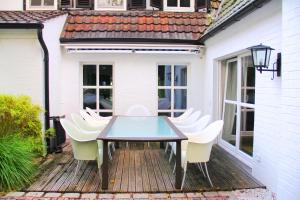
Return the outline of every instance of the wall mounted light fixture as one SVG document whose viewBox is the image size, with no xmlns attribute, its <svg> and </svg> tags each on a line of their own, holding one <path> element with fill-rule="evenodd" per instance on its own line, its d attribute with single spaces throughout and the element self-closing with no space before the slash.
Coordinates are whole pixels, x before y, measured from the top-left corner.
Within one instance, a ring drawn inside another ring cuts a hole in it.
<svg viewBox="0 0 300 200">
<path fill-rule="evenodd" d="M 277 72 L 277 76 L 280 77 L 281 75 L 281 53 L 278 53 L 276 62 L 273 63 L 273 69 L 270 69 L 268 68 L 270 60 L 271 51 L 275 49 L 272 48 L 261 44 L 259 45 L 253 46 L 246 49 L 252 50 L 251 51 L 253 64 L 256 69 L 261 73 L 264 71 L 269 71 L 273 72 L 273 74 L 272 81 L 274 78 L 274 73 Z M 276 64 L 276 68 L 275 70 L 275 66 Z"/>
</svg>

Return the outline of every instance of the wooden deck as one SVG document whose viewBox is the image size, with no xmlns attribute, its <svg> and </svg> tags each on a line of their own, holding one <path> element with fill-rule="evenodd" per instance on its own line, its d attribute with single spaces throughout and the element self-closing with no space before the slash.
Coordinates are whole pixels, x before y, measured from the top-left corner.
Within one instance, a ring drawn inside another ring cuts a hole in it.
<svg viewBox="0 0 300 200">
<path fill-rule="evenodd" d="M 46 162 L 40 168 L 46 169 L 33 184 L 24 190 L 27 191 L 62 192 L 131 192 L 173 192 L 180 191 L 175 189 L 175 176 L 172 172 L 174 162 L 174 158 L 170 164 L 167 156 L 162 149 L 134 148 L 127 149 L 125 148 L 117 149 L 113 156 L 113 160 L 109 163 L 109 190 L 102 191 L 100 177 L 97 169 L 97 165 L 95 161 L 84 162 L 76 178 L 72 181 L 77 161 L 73 159 L 70 146 L 68 146 L 62 154 L 55 155 L 53 162 Z M 207 180 L 203 176 L 201 172 L 196 165 L 190 164 L 188 167 L 186 183 L 184 188 L 184 192 L 197 191 L 229 190 L 238 189 L 264 187 L 249 174 L 249 169 L 236 159 L 217 146 L 214 146 L 208 167 L 214 186 L 212 189 Z"/>
</svg>

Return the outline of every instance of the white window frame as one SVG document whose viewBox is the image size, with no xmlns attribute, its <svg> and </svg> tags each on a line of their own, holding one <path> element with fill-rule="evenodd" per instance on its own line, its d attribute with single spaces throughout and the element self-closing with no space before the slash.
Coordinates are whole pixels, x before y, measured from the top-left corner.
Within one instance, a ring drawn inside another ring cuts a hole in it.
<svg viewBox="0 0 300 200">
<path fill-rule="evenodd" d="M 98 5 L 98 0 L 94 0 L 94 9 L 97 10 L 105 10 L 120 11 L 126 11 L 127 9 L 127 0 L 123 0 L 123 4 L 125 4 L 121 7 L 115 7 L 117 8 L 111 7 L 100 7 L 99 3 Z"/>
<path fill-rule="evenodd" d="M 112 115 L 114 115 L 115 101 L 115 93 L 114 84 L 115 80 L 114 76 L 115 72 L 114 73 L 115 68 L 113 63 L 109 62 L 83 62 L 85 63 L 80 63 L 80 109 L 84 109 L 83 100 L 83 89 L 96 89 L 96 109 L 93 109 L 97 114 L 102 113 L 112 113 Z M 84 86 L 83 83 L 83 71 L 84 65 L 96 65 L 96 86 Z M 111 65 L 112 67 L 112 85 L 110 86 L 101 86 L 99 85 L 99 81 L 100 77 L 99 76 L 99 65 Z M 112 89 L 112 109 L 100 109 L 99 104 L 99 90 L 101 89 Z"/>
<path fill-rule="evenodd" d="M 250 167 L 252 167 L 254 162 L 254 161 L 253 157 L 252 157 L 241 150 L 240 149 L 240 130 L 241 108 L 244 107 L 251 108 L 255 110 L 255 104 L 246 103 L 242 102 L 241 95 L 241 90 L 242 88 L 241 83 L 242 77 L 241 73 L 242 68 L 241 63 L 241 58 L 246 56 L 250 56 L 252 54 L 246 53 L 242 54 L 240 54 L 235 57 L 237 58 L 229 59 L 226 61 L 225 80 L 224 98 L 219 100 L 223 102 L 219 102 L 223 104 L 222 116 L 222 119 L 224 119 L 225 107 L 226 102 L 228 104 L 235 105 L 237 109 L 236 114 L 236 133 L 235 137 L 236 137 L 235 145 L 231 145 L 226 141 L 222 139 L 222 133 L 218 138 L 218 142 L 220 146 L 236 157 Z M 230 100 L 226 100 L 227 77 L 228 71 L 228 63 L 233 61 L 237 61 L 237 97 L 236 101 Z M 253 138 L 254 140 L 255 131 L 254 129 L 253 134 Z M 226 60 L 226 59 L 223 59 L 219 62 Z M 224 87 L 222 85 L 218 87 Z"/>
<path fill-rule="evenodd" d="M 190 7 L 180 7 L 180 1 L 186 1 L 184 0 L 177 0 L 177 6 L 175 7 L 169 7 L 167 3 L 168 0 L 163 0 L 163 9 L 164 11 L 179 12 L 194 12 L 195 10 L 195 0 L 189 0 L 190 2 Z"/>
<path fill-rule="evenodd" d="M 157 86 L 157 113 L 170 113 L 172 118 L 173 116 L 174 118 L 174 113 L 181 112 L 185 112 L 188 107 L 189 103 L 189 76 L 190 64 L 184 63 L 158 63 L 156 67 L 156 78 L 157 78 L 156 82 Z M 171 86 L 159 86 L 158 83 L 158 69 L 160 65 L 167 65 L 171 66 Z M 185 86 L 175 86 L 174 83 L 174 71 L 175 65 L 183 65 L 187 67 L 187 85 Z M 158 92 L 159 89 L 170 89 L 171 91 L 171 109 L 167 110 L 162 110 L 158 109 L 158 103 L 159 99 Z M 186 89 L 187 95 L 187 102 L 186 109 L 174 109 L 174 105 L 175 101 L 174 102 L 175 89 Z"/>
<path fill-rule="evenodd" d="M 44 6 L 44 0 L 41 0 L 41 5 L 39 6 L 31 6 L 31 0 L 26 0 L 26 10 L 57 10 L 58 6 L 58 0 L 52 0 L 54 1 L 54 5 L 52 6 Z"/>
</svg>

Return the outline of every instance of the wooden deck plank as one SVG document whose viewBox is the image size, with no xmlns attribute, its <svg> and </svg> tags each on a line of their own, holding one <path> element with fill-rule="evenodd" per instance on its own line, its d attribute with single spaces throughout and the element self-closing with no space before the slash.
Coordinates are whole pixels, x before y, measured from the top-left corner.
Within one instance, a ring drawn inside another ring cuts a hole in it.
<svg viewBox="0 0 300 200">
<path fill-rule="evenodd" d="M 163 163 L 161 159 L 160 160 L 161 156 L 160 156 L 158 151 L 154 151 L 153 154 L 154 159 L 155 157 L 156 164 L 158 167 L 160 171 L 161 176 L 163 180 L 166 192 L 167 191 L 171 191 L 173 190 L 173 186 L 167 172 L 167 168 L 169 168 L 171 167 L 167 165 L 163 165 Z"/>
<path fill-rule="evenodd" d="M 127 192 L 129 187 L 129 171 L 130 165 L 129 167 L 130 161 L 130 156 L 129 158 L 130 154 L 130 150 L 125 150 L 124 155 L 124 163 L 123 168 L 121 187 L 121 191 Z"/>
<path fill-rule="evenodd" d="M 109 187 L 108 185 L 109 190 L 112 190 L 115 183 L 116 173 L 119 160 L 119 156 L 120 152 L 118 149 L 117 152 L 116 150 L 113 156 L 113 160 L 110 167 L 109 174 Z"/>
<path fill-rule="evenodd" d="M 88 162 L 87 165 L 86 169 L 78 182 L 74 190 L 74 191 L 79 192 L 81 191 L 87 181 L 92 170 L 95 170 L 95 166 L 97 165 L 96 162 Z M 97 167 L 96 168 L 97 170 Z"/>
<path fill-rule="evenodd" d="M 99 192 L 99 190 L 98 189 L 101 181 L 99 180 L 101 179 L 100 176 L 99 172 L 98 167 L 96 164 L 95 166 L 93 166 L 90 174 L 89 175 L 87 180 L 81 190 L 81 192 Z"/>
<path fill-rule="evenodd" d="M 152 164 L 151 159 L 149 153 L 148 149 L 147 151 L 146 149 L 144 152 L 144 161 L 146 164 L 148 172 L 150 185 L 150 188 L 152 192 L 159 192 L 159 190 L 155 176 L 154 170 L 154 166 Z"/>
<path fill-rule="evenodd" d="M 163 179 L 163 174 L 162 174 L 160 169 L 159 164 L 156 159 L 155 154 L 154 156 L 156 150 L 148 150 L 150 161 L 152 162 L 152 164 L 154 171 L 155 176 L 158 186 L 158 190 L 161 191 L 166 191 L 165 181 L 164 183 Z"/>
<path fill-rule="evenodd" d="M 129 180 L 128 191 L 131 192 L 135 192 L 136 190 L 135 191 L 136 185 L 136 180 L 135 173 L 136 169 L 135 162 L 135 151 L 129 151 L 130 155 L 129 153 Z"/>
<path fill-rule="evenodd" d="M 135 164 L 135 191 L 138 192 L 143 192 L 143 183 L 142 172 L 141 157 L 140 159 L 141 151 L 139 150 L 135 151 L 134 150 Z"/>
<path fill-rule="evenodd" d="M 112 190 L 115 191 L 120 191 L 121 187 L 122 180 L 123 166 L 125 154 L 125 150 L 120 150 L 119 159 L 116 173 L 114 185 Z"/>
<path fill-rule="evenodd" d="M 141 163 L 142 178 L 143 186 L 143 190 L 144 192 L 149 191 L 147 192 L 151 191 L 149 175 L 146 161 L 145 156 L 145 151 L 141 150 L 143 151 L 139 151 L 139 156 Z"/>
</svg>

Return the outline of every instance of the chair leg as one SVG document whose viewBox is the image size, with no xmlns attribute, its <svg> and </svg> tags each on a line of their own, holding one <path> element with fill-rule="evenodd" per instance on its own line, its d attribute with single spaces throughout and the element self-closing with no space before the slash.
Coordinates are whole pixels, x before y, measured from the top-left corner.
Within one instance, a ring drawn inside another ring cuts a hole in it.
<svg viewBox="0 0 300 200">
<path fill-rule="evenodd" d="M 73 182 L 81 166 L 81 161 L 79 160 L 77 160 L 77 165 L 75 171 L 75 173 L 71 181 L 72 182 Z"/>
<path fill-rule="evenodd" d="M 173 174 L 175 174 L 176 166 L 176 161 L 173 168 Z"/>
<path fill-rule="evenodd" d="M 169 164 L 171 162 L 173 154 L 173 150 L 171 149 L 169 160 Z"/>
<path fill-rule="evenodd" d="M 206 175 L 203 169 L 202 164 L 203 163 L 197 163 L 199 169 L 200 169 L 206 179 Z"/>
<path fill-rule="evenodd" d="M 148 149 L 150 146 L 150 142 L 148 142 Z"/>
<path fill-rule="evenodd" d="M 186 161 L 184 168 L 184 173 L 182 181 L 181 190 L 182 190 L 184 185 L 186 176 L 187 167 L 187 163 Z"/>
<path fill-rule="evenodd" d="M 115 147 L 115 143 L 113 142 L 112 142 L 112 148 L 114 153 L 116 149 Z"/>
<path fill-rule="evenodd" d="M 209 175 L 207 167 L 207 163 L 206 162 L 204 163 L 206 172 L 209 182 L 211 186 L 212 188 L 213 186 L 213 185 Z"/>
<path fill-rule="evenodd" d="M 130 143 L 126 142 L 126 148 L 129 148 L 129 144 Z"/>
<path fill-rule="evenodd" d="M 167 153 L 168 147 L 168 141 L 166 144 L 165 153 Z"/>
<path fill-rule="evenodd" d="M 113 158 L 112 159 L 112 154 L 109 146 L 108 151 L 109 159 L 112 160 Z"/>
</svg>

